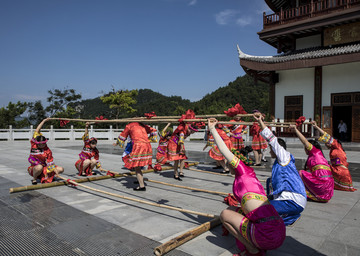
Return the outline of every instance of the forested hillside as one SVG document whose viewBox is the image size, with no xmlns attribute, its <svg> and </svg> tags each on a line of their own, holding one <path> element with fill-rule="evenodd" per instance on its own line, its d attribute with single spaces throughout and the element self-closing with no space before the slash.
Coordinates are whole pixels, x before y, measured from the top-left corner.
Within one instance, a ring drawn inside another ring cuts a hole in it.
<svg viewBox="0 0 360 256">
<path fill-rule="evenodd" d="M 137 111 L 131 114 L 131 116 L 143 116 L 144 113 L 154 111 L 158 116 L 171 115 L 180 115 L 190 108 L 194 110 L 196 114 L 208 114 L 221 113 L 237 103 L 241 104 L 247 112 L 251 112 L 253 109 L 257 109 L 264 113 L 268 113 L 268 85 L 262 84 L 254 85 L 254 80 L 250 77 L 246 75 L 242 77 L 238 77 L 235 81 L 229 83 L 227 86 L 221 87 L 215 91 L 204 96 L 200 101 L 192 102 L 179 96 L 166 96 L 148 89 L 140 89 L 136 99 L 137 103 L 132 106 Z M 79 103 L 79 105 L 83 106 L 80 116 L 84 118 L 93 118 L 101 115 L 107 118 L 112 118 L 110 108 L 105 104 L 99 98 L 84 100 Z M 129 116 L 125 114 L 120 117 Z"/>
</svg>

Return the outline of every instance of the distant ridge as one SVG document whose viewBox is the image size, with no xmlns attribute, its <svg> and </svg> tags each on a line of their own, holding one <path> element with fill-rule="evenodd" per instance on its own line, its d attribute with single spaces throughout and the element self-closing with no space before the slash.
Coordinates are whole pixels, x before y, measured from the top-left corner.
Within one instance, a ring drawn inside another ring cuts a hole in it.
<svg viewBox="0 0 360 256">
<path fill-rule="evenodd" d="M 206 95 L 199 101 L 192 102 L 179 96 L 166 96 L 158 92 L 155 92 L 150 89 L 139 89 L 139 93 L 137 97 L 137 103 L 132 106 L 137 111 L 130 116 L 141 116 L 145 113 L 153 111 L 159 116 L 170 115 L 179 115 L 183 113 L 188 109 L 193 109 L 196 114 L 208 114 L 221 113 L 237 103 L 241 104 L 247 112 L 252 112 L 252 110 L 257 109 L 266 114 L 269 108 L 268 104 L 269 102 L 268 85 L 261 83 L 255 85 L 252 77 L 245 75 L 231 82 L 226 86 L 220 88 Z M 76 104 L 81 106 L 82 111 L 80 115 L 84 118 L 94 118 L 101 115 L 107 118 L 111 118 L 111 109 L 98 98 L 84 100 Z M 129 115 L 124 114 L 119 118 L 129 117 Z"/>
</svg>

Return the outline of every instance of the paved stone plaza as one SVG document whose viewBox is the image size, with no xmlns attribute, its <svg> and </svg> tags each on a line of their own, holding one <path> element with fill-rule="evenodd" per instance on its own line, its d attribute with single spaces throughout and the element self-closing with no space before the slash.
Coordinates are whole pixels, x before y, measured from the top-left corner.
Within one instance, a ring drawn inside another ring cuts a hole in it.
<svg viewBox="0 0 360 256">
<path fill-rule="evenodd" d="M 155 247 L 209 220 L 209 218 L 156 207 L 101 194 L 81 188 L 75 188 L 64 186 L 9 194 L 9 188 L 30 185 L 31 178 L 27 173 L 30 144 L 28 141 L 2 141 L 0 145 L 0 212 L 0 255 L 153 255 Z M 344 192 L 335 190 L 334 195 L 330 202 L 325 204 L 309 202 L 299 221 L 292 227 L 287 227 L 287 236 L 283 245 L 275 251 L 268 251 L 267 255 L 360 255 L 360 192 Z M 209 214 L 218 215 L 227 205 L 223 203 L 224 196 L 172 187 L 147 181 L 147 192 L 133 192 L 135 177 L 128 177 L 81 183 L 91 187 L 125 196 Z M 214 255 L 229 256 L 237 252 L 234 238 L 222 236 L 222 228 L 218 226 L 168 253 L 167 255 Z M 172 170 L 145 174 L 145 178 L 202 189 L 231 193 L 233 177 L 217 175 L 185 170 L 185 176 L 181 182 L 173 179 Z M 50 141 L 49 146 L 53 152 L 55 163 L 66 168 L 63 176 L 73 179 L 78 178 L 74 165 L 82 148 L 82 141 Z M 119 148 L 112 148 L 110 141 L 99 141 L 100 158 L 103 168 L 118 172 L 128 172 L 123 167 Z M 214 163 L 202 150 L 204 142 L 185 142 L 190 161 L 199 161 L 198 169 L 217 172 L 212 169 Z M 360 189 L 360 147 L 356 144 L 348 144 L 347 152 L 355 187 Z M 289 145 L 289 150 L 294 154 L 299 168 L 304 165 L 306 157 L 301 146 L 295 142 Z M 271 173 L 270 162 L 265 167 L 256 169 L 259 180 L 265 180 Z M 328 159 L 328 150 L 323 152 Z"/>
</svg>

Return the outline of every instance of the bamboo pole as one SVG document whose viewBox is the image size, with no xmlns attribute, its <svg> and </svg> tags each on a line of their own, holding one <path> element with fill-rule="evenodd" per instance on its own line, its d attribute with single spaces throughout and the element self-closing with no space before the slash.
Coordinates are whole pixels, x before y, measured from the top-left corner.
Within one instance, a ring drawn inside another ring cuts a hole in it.
<svg viewBox="0 0 360 256">
<path fill-rule="evenodd" d="M 69 121 L 84 122 L 105 123 L 128 123 L 133 122 L 154 123 L 179 123 L 179 119 L 152 119 L 154 118 L 147 119 L 131 118 L 121 119 L 103 120 L 83 119 L 61 118 L 49 118 L 49 120 L 62 120 Z M 265 122 L 266 127 L 267 126 L 276 127 L 289 127 L 290 124 L 296 124 L 294 123 L 289 123 L 269 122 Z M 253 122 L 238 122 L 222 121 L 217 122 L 220 124 L 241 125 L 246 125 L 250 126 L 253 125 Z M 183 122 L 206 122 L 209 120 L 207 119 L 183 119 Z M 311 124 L 308 122 L 306 122 L 302 124 Z"/>
<path fill-rule="evenodd" d="M 217 226 L 221 224 L 221 221 L 219 217 L 216 217 L 210 221 L 205 223 L 178 236 L 159 246 L 154 249 L 154 253 L 158 256 L 163 255 L 168 252 L 194 238 Z"/>
<path fill-rule="evenodd" d="M 67 179 L 59 175 L 58 176 L 59 178 L 63 180 L 68 184 L 70 184 L 84 188 L 93 191 L 97 192 L 116 197 L 123 199 L 145 204 L 162 208 L 184 212 L 191 214 L 213 218 L 215 217 L 215 215 L 185 209 L 154 203 L 143 200 L 138 199 L 125 196 L 122 196 L 114 193 L 101 190 L 90 187 L 76 182 L 70 179 Z"/>
<path fill-rule="evenodd" d="M 208 118 L 225 117 L 230 117 L 225 114 L 210 114 L 208 115 L 196 115 L 195 118 Z M 182 117 L 180 116 L 153 116 L 155 117 L 151 117 L 151 119 L 179 119 Z M 252 114 L 238 114 L 235 116 L 240 117 L 251 117 L 254 115 Z M 146 117 L 132 117 L 134 118 L 129 118 L 132 119 L 149 119 Z"/>
<path fill-rule="evenodd" d="M 12 188 L 9 189 L 9 193 L 13 193 L 26 191 L 33 190 L 42 189 L 52 187 L 61 186 L 66 185 L 66 183 L 62 181 L 57 181 L 59 182 L 46 183 L 34 185 L 25 186 Z M 126 173 L 120 173 L 113 175 L 115 176 L 109 175 L 100 176 L 94 177 L 89 177 L 77 179 L 76 182 L 80 183 L 100 180 L 107 179 L 120 177 L 131 176 L 137 174 L 134 172 L 128 172 Z M 147 173 L 154 172 L 154 169 L 150 169 L 142 171 L 144 174 Z M 173 169 L 173 167 L 163 167 L 163 170 L 169 170 Z M 197 162 L 192 162 L 194 163 L 189 163 L 189 166 L 197 165 L 199 163 Z M 108 171 L 104 169 L 103 169 L 103 171 Z"/>
<path fill-rule="evenodd" d="M 220 173 L 208 171 L 202 170 L 191 168 L 190 167 L 188 168 L 187 169 L 198 172 L 213 174 L 218 175 L 230 177 L 234 177 L 229 173 L 227 174 L 223 173 Z"/>
<path fill-rule="evenodd" d="M 230 177 L 234 177 L 234 175 L 228 174 L 219 173 L 208 171 L 201 170 L 193 168 L 187 168 L 187 169 L 198 172 L 213 174 L 218 175 L 226 176 Z M 266 180 L 263 180 L 257 179 L 261 182 L 266 182 Z"/>
<path fill-rule="evenodd" d="M 203 192 L 214 194 L 227 195 L 225 196 L 229 195 L 229 193 L 214 191 L 202 189 L 196 188 L 185 186 L 173 184 L 159 181 L 155 180 L 148 179 L 144 179 L 144 181 L 149 182 L 160 184 L 164 185 L 169 186 L 180 188 L 191 190 Z M 111 171 L 108 171 L 114 174 L 119 174 L 119 173 Z M 104 171 L 106 171 L 105 169 Z"/>
</svg>

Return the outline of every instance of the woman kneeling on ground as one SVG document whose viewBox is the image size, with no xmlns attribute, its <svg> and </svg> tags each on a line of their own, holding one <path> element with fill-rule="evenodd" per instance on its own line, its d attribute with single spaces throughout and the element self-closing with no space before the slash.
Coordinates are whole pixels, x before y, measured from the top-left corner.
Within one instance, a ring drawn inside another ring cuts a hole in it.
<svg viewBox="0 0 360 256">
<path fill-rule="evenodd" d="M 32 165 L 28 167 L 28 172 L 33 178 L 32 183 L 33 185 L 37 184 L 37 179 L 40 179 L 41 183 L 52 183 L 54 176 L 59 174 L 63 172 L 65 168 L 55 165 L 53 161 L 52 151 L 48 148 L 47 143 L 48 140 L 44 137 L 40 131 L 44 123 L 50 119 L 46 118 L 38 126 L 35 131 L 31 140 L 30 139 L 31 147 L 30 155 L 28 161 Z"/>
<path fill-rule="evenodd" d="M 88 127 L 90 122 L 86 122 L 85 130 L 84 134 L 82 138 L 84 142 L 84 145 L 82 151 L 79 155 L 79 159 L 75 164 L 75 166 L 79 172 L 78 175 L 81 176 L 85 176 L 96 175 L 96 173 L 92 171 L 95 167 L 100 170 L 101 166 L 101 165 L 99 161 L 99 152 L 97 148 L 97 139 L 93 137 L 89 138 Z"/>
<path fill-rule="evenodd" d="M 233 193 L 237 200 L 241 203 L 241 207 L 230 207 L 222 211 L 220 217 L 223 224 L 226 228 L 236 239 L 236 244 L 242 253 L 237 255 L 265 255 L 266 250 L 270 250 L 275 249 L 281 246 L 285 239 L 286 233 L 284 222 L 275 209 L 269 202 L 267 198 L 263 187 L 257 178 L 253 168 L 247 166 L 236 157 L 227 147 L 217 132 L 215 127 L 218 121 L 211 117 L 208 121 L 208 126 L 220 151 L 231 164 L 231 172 L 235 174 L 235 179 L 233 185 Z"/>
</svg>

